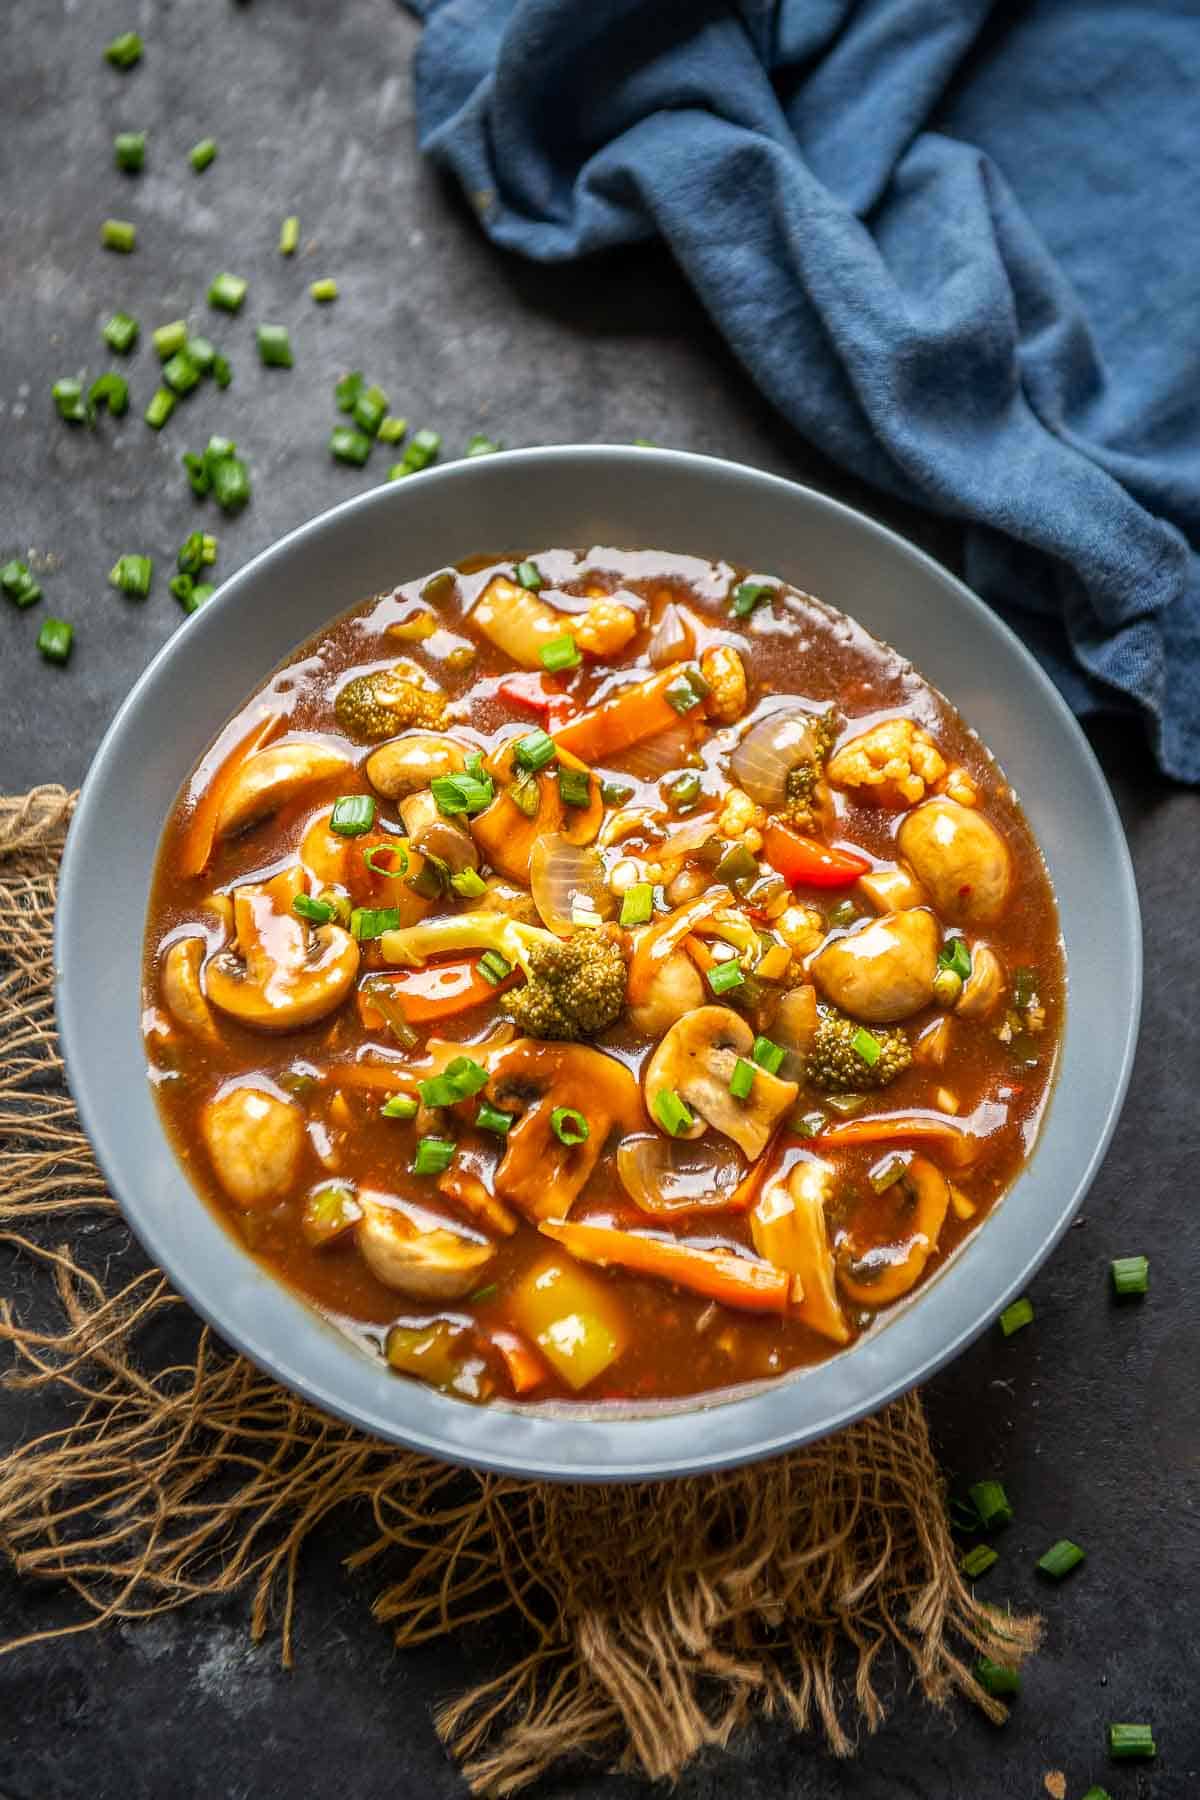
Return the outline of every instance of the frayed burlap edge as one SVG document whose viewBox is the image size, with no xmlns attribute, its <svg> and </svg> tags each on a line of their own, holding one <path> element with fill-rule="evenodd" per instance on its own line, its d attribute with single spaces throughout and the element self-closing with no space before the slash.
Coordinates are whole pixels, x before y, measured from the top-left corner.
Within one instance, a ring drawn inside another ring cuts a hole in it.
<svg viewBox="0 0 1200 1800">
<path fill-rule="evenodd" d="M 336 1510 L 364 1539 L 346 1561 L 354 1569 L 378 1560 L 391 1579 L 373 1605 L 402 1648 L 491 1621 L 516 1648 L 498 1676 L 441 1707 L 435 1726 L 477 1795 L 512 1795 L 569 1753 L 590 1752 L 653 1777 L 674 1777 L 703 1746 L 722 1745 L 754 1714 L 785 1714 L 798 1730 L 818 1730 L 839 1757 L 885 1716 L 876 1667 L 885 1652 L 900 1650 L 922 1695 L 937 1707 L 960 1692 L 998 1721 L 1005 1711 L 971 1676 L 970 1650 L 1013 1665 L 1037 1645 L 1039 1622 L 983 1606 L 963 1584 L 921 1403 L 912 1395 L 835 1437 L 760 1467 L 675 1483 L 606 1488 L 545 1485 L 459 1472 L 368 1438 L 300 1401 L 200 1330 L 193 1360 L 164 1367 L 138 1355 L 150 1323 L 182 1303 L 155 1269 L 114 1291 L 55 1236 L 112 1205 L 67 1096 L 54 1034 L 51 935 L 56 868 L 74 799 L 51 786 L 0 803 L 0 1242 L 41 1270 L 63 1310 L 60 1328 L 40 1332 L 0 1304 L 0 1335 L 14 1352 L 7 1383 L 55 1392 L 69 1420 L 10 1450 L 0 1459 L 0 1542 L 20 1574 L 66 1584 L 79 1599 L 79 1618 L 46 1638 L 245 1590 L 256 1640 L 278 1621 L 285 1665 L 292 1662 L 299 1554 L 310 1531 Z M 0 1645 L 15 1652 L 36 1636 Z"/>
</svg>

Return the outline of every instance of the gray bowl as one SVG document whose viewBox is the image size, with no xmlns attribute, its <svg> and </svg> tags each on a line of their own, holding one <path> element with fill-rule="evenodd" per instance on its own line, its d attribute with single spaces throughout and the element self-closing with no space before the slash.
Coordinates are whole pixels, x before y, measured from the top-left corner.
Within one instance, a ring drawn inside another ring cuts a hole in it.
<svg viewBox="0 0 1200 1800">
<path fill-rule="evenodd" d="M 57 920 L 60 1031 L 71 1089 L 107 1180 L 147 1252 L 221 1336 L 282 1382 L 367 1431 L 454 1462 L 543 1478 L 611 1480 L 677 1476 L 765 1457 L 835 1430 L 920 1382 L 967 1345 L 1026 1284 L 1073 1216 L 1108 1146 L 1130 1074 L 1140 1006 L 1141 941 L 1133 873 L 1115 808 L 1084 737 L 1054 689 L 1008 629 L 961 584 L 897 536 L 824 496 L 747 468 L 684 453 L 613 447 L 526 450 L 464 462 L 360 495 L 296 531 L 237 573 L 158 655 L 119 711 L 92 765 L 66 847 Z M 474 1407 L 391 1375 L 264 1272 L 234 1242 L 191 1188 L 163 1132 L 146 1076 L 139 1020 L 142 939 L 148 892 L 161 826 L 182 782 L 230 713 L 298 643 L 367 595 L 469 554 L 557 545 L 659 546 L 767 569 L 843 608 L 915 661 L 984 737 L 1018 791 L 1051 868 L 1067 947 L 1070 993 L 1061 1075 L 1034 1159 L 987 1221 L 910 1304 L 858 1343 L 817 1367 L 732 1399 L 631 1418 Z"/>
</svg>

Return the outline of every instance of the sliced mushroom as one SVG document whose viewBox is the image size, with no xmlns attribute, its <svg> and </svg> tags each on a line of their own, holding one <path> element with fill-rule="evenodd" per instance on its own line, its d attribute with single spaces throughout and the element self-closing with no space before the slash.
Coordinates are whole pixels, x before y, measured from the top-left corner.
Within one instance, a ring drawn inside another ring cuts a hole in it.
<svg viewBox="0 0 1200 1800">
<path fill-rule="evenodd" d="M 977 944 L 972 951 L 970 971 L 954 1008 L 955 1014 L 968 1019 L 983 1019 L 989 1016 L 1003 1000 L 1006 988 L 1006 978 L 1004 968 L 996 952 L 986 945 Z"/>
<path fill-rule="evenodd" d="M 453 874 L 478 867 L 478 852 L 470 834 L 454 820 L 441 813 L 431 790 L 427 788 L 410 794 L 401 802 L 400 811 L 408 837 L 419 852 L 444 862 Z"/>
<path fill-rule="evenodd" d="M 704 1005 L 704 987 L 695 963 L 684 950 L 674 952 L 654 969 L 647 989 L 630 1009 L 629 1017 L 636 1030 L 646 1036 L 659 1037 L 686 1014 Z"/>
<path fill-rule="evenodd" d="M 377 792 L 390 799 L 397 799 L 429 786 L 434 778 L 459 772 L 465 767 L 465 752 L 459 744 L 445 735 L 414 731 L 402 735 L 379 747 L 368 758 L 365 765 L 367 777 Z"/>
<path fill-rule="evenodd" d="M 769 1179 L 749 1218 L 753 1242 L 760 1255 L 780 1269 L 799 1278 L 800 1300 L 793 1286 L 793 1314 L 812 1328 L 840 1345 L 848 1342 L 851 1334 L 836 1293 L 834 1260 L 828 1237 L 826 1210 L 833 1197 L 836 1179 L 834 1166 L 814 1156 L 807 1156 L 792 1166 L 786 1179 Z"/>
<path fill-rule="evenodd" d="M 205 1104 L 201 1114 L 201 1131 L 220 1182 L 232 1199 L 246 1209 L 271 1206 L 286 1194 L 296 1176 L 305 1140 L 304 1120 L 300 1108 L 267 1091 L 250 1086 L 240 1086 Z"/>
<path fill-rule="evenodd" d="M 948 922 L 986 924 L 998 918 L 1007 900 L 1012 880 L 1011 856 L 1003 838 L 987 818 L 949 798 L 941 797 L 924 802 L 903 819 L 897 838 L 899 848 L 927 890 L 938 913 Z"/>
<path fill-rule="evenodd" d="M 750 1059 L 755 1035 L 747 1022 L 729 1008 L 711 1005 L 697 1008 L 680 1019 L 662 1039 L 645 1068 L 644 1086 L 647 1108 L 654 1117 L 654 1096 L 662 1090 L 673 1090 L 707 1123 L 735 1142 L 751 1162 L 762 1153 L 784 1111 L 796 1098 L 798 1086 L 756 1067 L 749 1098 L 738 1101 L 730 1091 L 729 1082 L 738 1058 Z"/>
<path fill-rule="evenodd" d="M 398 1197 L 375 1192 L 360 1192 L 358 1199 L 363 1215 L 355 1228 L 356 1244 L 373 1274 L 387 1286 L 415 1297 L 433 1300 L 460 1298 L 478 1285 L 483 1270 L 496 1254 L 495 1245 Z"/>
<path fill-rule="evenodd" d="M 589 1046 L 518 1038 L 483 1057 L 490 1073 L 487 1097 L 506 1110 L 521 1109 L 521 1115 L 507 1134 L 505 1154 L 494 1175 L 495 1191 L 534 1220 L 565 1219 L 593 1170 L 614 1127 L 626 1135 L 645 1127 L 636 1080 L 621 1062 Z M 580 1112 L 587 1122 L 588 1134 L 581 1144 L 563 1144 L 553 1127 L 553 1114 L 563 1106 Z"/>
<path fill-rule="evenodd" d="M 243 885 L 234 891 L 236 946 L 216 953 L 207 963 L 205 978 L 209 1002 L 245 1025 L 263 1031 L 291 1031 L 313 1023 L 335 1009 L 349 994 L 359 970 L 359 948 L 352 936 L 338 925 L 328 924 L 313 929 L 291 912 L 291 900 L 305 888 L 304 874 L 296 864 L 264 883 Z"/>
<path fill-rule="evenodd" d="M 881 913 L 905 910 L 911 908 L 927 906 L 930 902 L 928 896 L 911 872 L 902 865 L 894 864 L 880 867 L 861 877 L 857 884 L 858 891 Z"/>
<path fill-rule="evenodd" d="M 169 948 L 164 959 L 162 979 L 162 997 L 175 1022 L 185 1029 L 210 1042 L 216 1042 L 218 1034 L 201 982 L 201 969 L 207 948 L 205 940 L 199 937 L 187 937 L 175 941 Z"/>
<path fill-rule="evenodd" d="M 309 786 L 341 774 L 352 766 L 345 754 L 320 743 L 297 741 L 260 750 L 241 765 L 222 797 L 216 821 L 216 837 L 223 837 L 243 829 L 279 808 Z"/>
<path fill-rule="evenodd" d="M 809 970 L 824 996 L 853 1017 L 872 1023 L 890 1023 L 907 1018 L 931 1002 L 941 933 L 936 919 L 928 909 L 916 908 L 885 915 L 828 943 L 813 959 Z"/>
<path fill-rule="evenodd" d="M 887 1189 L 885 1197 L 892 1203 L 894 1240 L 858 1250 L 852 1229 L 839 1252 L 838 1279 L 845 1294 L 853 1303 L 872 1309 L 893 1302 L 914 1287 L 936 1247 L 950 1202 L 950 1187 L 944 1174 L 927 1158 L 918 1154 L 913 1155 L 904 1174 Z"/>
</svg>

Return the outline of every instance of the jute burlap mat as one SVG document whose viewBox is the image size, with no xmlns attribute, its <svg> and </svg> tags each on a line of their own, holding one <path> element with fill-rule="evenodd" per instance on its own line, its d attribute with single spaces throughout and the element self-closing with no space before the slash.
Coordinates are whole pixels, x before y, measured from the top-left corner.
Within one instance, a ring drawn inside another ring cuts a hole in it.
<svg viewBox="0 0 1200 1800">
<path fill-rule="evenodd" d="M 102 1226 L 115 1213 L 64 1086 L 54 1030 L 51 937 L 57 866 L 74 799 L 58 787 L 0 800 L 0 1231 L 13 1292 L 17 1273 L 62 1312 L 57 1329 L 38 1330 L 9 1299 L 0 1303 L 0 1337 L 13 1352 L 6 1382 L 45 1394 L 47 1430 L 0 1456 L 0 1542 L 20 1575 L 68 1584 L 80 1602 L 76 1632 L 244 1589 L 256 1641 L 276 1626 L 288 1665 L 305 1536 L 336 1510 L 359 1541 L 346 1566 L 377 1562 L 383 1586 L 373 1610 L 403 1648 L 492 1621 L 502 1672 L 439 1709 L 435 1727 L 478 1795 L 512 1795 L 565 1755 L 586 1751 L 651 1777 L 672 1777 L 705 1745 L 722 1745 L 754 1712 L 783 1713 L 842 1757 L 884 1717 L 876 1664 L 896 1652 L 932 1705 L 961 1692 L 998 1720 L 1005 1710 L 971 1676 L 970 1649 L 1013 1665 L 1035 1648 L 1039 1623 L 987 1608 L 963 1584 L 920 1399 L 912 1395 L 840 1435 L 760 1467 L 690 1481 L 606 1489 L 547 1485 L 462 1473 L 364 1436 L 301 1402 L 197 1326 L 192 1360 L 167 1365 L 156 1321 L 183 1303 L 154 1268 L 118 1285 L 110 1277 Z"/>
</svg>

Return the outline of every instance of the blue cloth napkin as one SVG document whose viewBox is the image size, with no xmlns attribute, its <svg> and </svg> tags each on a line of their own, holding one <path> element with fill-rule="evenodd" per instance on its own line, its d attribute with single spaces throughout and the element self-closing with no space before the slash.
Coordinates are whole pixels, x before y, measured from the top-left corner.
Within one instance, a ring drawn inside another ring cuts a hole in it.
<svg viewBox="0 0 1200 1800">
<path fill-rule="evenodd" d="M 965 521 L 965 576 L 1021 633 L 1077 711 L 1141 711 L 1163 770 L 1184 781 L 1200 781 L 1200 243 L 1200 14 L 1191 0 L 659 0 L 408 0 L 426 24 L 415 67 L 421 146 L 455 173 L 496 243 L 549 263 L 661 235 L 753 378 L 798 430 L 833 458 L 887 491 Z"/>
</svg>

